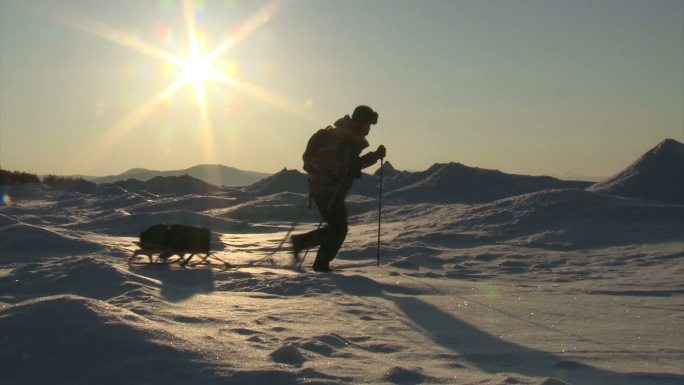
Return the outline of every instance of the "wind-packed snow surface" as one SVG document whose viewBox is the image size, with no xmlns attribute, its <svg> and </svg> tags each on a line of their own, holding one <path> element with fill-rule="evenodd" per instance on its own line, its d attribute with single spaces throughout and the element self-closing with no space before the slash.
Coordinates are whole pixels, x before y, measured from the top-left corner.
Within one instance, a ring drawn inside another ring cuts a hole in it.
<svg viewBox="0 0 684 385">
<path fill-rule="evenodd" d="M 349 196 L 350 233 L 330 275 L 311 272 L 314 250 L 308 254 L 302 272 L 277 267 L 292 263 L 287 244 L 278 248 L 292 221 L 307 204 L 306 195 L 292 192 L 255 196 L 248 192 L 225 191 L 204 195 L 146 195 L 120 190 L 90 194 L 22 185 L 9 191 L 13 203 L 0 209 L 0 384 L 503 384 L 683 384 L 684 376 L 684 206 L 605 195 L 578 189 L 543 190 L 484 203 L 413 203 L 389 199 L 383 203 L 381 265 L 376 267 L 377 201 L 368 196 Z M 211 264 L 182 268 L 177 265 L 144 265 L 145 256 L 129 264 L 139 232 L 156 223 L 180 223 L 211 228 L 213 235 Z M 315 210 L 307 210 L 295 232 L 313 229 L 319 223 Z M 260 260 L 258 266 L 228 268 L 221 261 L 236 265 Z"/>
</svg>

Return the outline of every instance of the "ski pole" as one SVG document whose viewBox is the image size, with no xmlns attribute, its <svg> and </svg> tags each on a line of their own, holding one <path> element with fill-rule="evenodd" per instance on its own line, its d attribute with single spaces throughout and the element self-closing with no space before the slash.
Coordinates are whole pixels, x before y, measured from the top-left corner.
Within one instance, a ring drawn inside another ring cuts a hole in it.
<svg viewBox="0 0 684 385">
<path fill-rule="evenodd" d="M 377 266 L 380 266 L 380 259 L 381 225 L 382 203 L 383 180 L 384 158 L 381 158 L 381 163 L 379 177 L 380 177 L 379 186 L 379 192 L 378 215 L 378 228 L 377 249 Z"/>
<path fill-rule="evenodd" d="M 292 223 L 286 234 L 275 249 L 270 253 L 261 258 L 251 262 L 252 265 L 258 265 L 272 257 L 279 251 L 287 240 L 294 229 L 301 221 L 306 213 L 308 207 L 305 200 L 304 205 L 297 215 L 295 219 Z M 307 195 L 307 202 L 309 198 Z"/>
</svg>

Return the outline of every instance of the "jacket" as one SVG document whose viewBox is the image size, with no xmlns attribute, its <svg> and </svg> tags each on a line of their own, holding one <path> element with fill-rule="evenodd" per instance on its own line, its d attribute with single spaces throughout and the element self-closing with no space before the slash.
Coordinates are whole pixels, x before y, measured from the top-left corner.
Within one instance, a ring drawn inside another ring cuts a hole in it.
<svg viewBox="0 0 684 385">
<path fill-rule="evenodd" d="M 365 137 L 352 129 L 352 122 L 350 116 L 346 115 L 336 121 L 333 126 L 319 131 L 314 136 L 319 135 L 324 136 L 323 143 L 312 144 L 313 136 L 304 155 L 305 167 L 310 174 L 310 191 L 312 195 L 324 195 L 335 194 L 339 196 L 345 196 L 351 187 L 355 178 L 360 178 L 362 169 L 376 162 L 377 158 L 374 153 L 369 153 L 363 156 L 359 154 L 369 146 Z M 314 146 L 317 148 L 308 148 Z"/>
</svg>

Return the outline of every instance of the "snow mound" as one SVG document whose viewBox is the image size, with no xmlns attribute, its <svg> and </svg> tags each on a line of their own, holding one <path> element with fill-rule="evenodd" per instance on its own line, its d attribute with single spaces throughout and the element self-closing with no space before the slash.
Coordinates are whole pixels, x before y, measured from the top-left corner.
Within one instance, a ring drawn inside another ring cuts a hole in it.
<svg viewBox="0 0 684 385">
<path fill-rule="evenodd" d="M 3 369 L 0 373 L 0 383 L 18 378 L 24 383 L 52 383 L 55 378 L 61 383 L 126 383 L 132 378 L 141 383 L 163 383 L 163 378 L 177 384 L 184 377 L 188 383 L 208 382 L 207 373 L 197 372 L 191 375 L 200 377 L 194 378 L 185 374 L 183 367 L 201 358 L 188 348 L 185 341 L 167 332 L 160 326 L 132 312 L 100 301 L 72 295 L 60 295 L 30 300 L 0 310 L 0 328 L 3 332 L 1 337 L 3 348 L 0 352 L 0 360 L 3 364 Z"/>
<path fill-rule="evenodd" d="M 269 354 L 269 357 L 275 362 L 295 366 L 300 368 L 305 361 L 306 363 L 306 359 L 296 346 L 291 344 L 287 344 L 277 349 Z"/>
<path fill-rule="evenodd" d="M 302 173 L 297 170 L 289 170 L 286 168 L 277 173 L 245 188 L 245 191 L 260 195 L 266 195 L 284 192 L 289 192 L 301 194 L 305 194 L 308 193 L 307 175 Z"/>
<path fill-rule="evenodd" d="M 430 377 L 425 375 L 423 369 L 419 367 L 412 368 L 398 367 L 393 367 L 386 371 L 386 373 L 380 378 L 384 381 L 395 384 L 420 384 L 430 380 Z"/>
<path fill-rule="evenodd" d="M 23 223 L 17 223 L 0 228 L 0 258 L 4 261 L 32 259 L 36 257 L 55 256 L 74 255 L 86 253 L 91 253 L 103 249 L 101 245 L 58 232 L 50 229 Z"/>
<path fill-rule="evenodd" d="M 655 147 L 647 152 L 624 170 L 612 177 L 588 187 L 588 191 L 599 192 L 613 195 L 684 204 L 684 144 L 672 139 L 666 139 Z"/>
<path fill-rule="evenodd" d="M 82 179 L 75 179 L 69 180 L 49 187 L 54 190 L 74 192 L 86 194 L 90 194 L 94 193 L 98 191 L 98 186 L 96 183 L 92 182 Z"/>
<path fill-rule="evenodd" d="M 201 180 L 197 179 L 186 174 L 181 176 L 171 176 L 163 177 L 161 176 L 153 178 L 143 184 L 143 190 L 157 194 L 205 194 L 220 191 L 220 188 L 209 184 Z"/>
<path fill-rule="evenodd" d="M 414 173 L 399 173 L 389 177 L 384 183 L 388 192 L 386 198 L 412 202 L 457 203 L 468 203 L 487 202 L 508 197 L 542 190 L 566 188 L 583 188 L 588 186 L 589 182 L 581 182 L 563 181 L 547 176 L 531 176 L 507 174 L 500 171 L 469 167 L 459 163 L 449 163 L 447 164 L 435 164 L 425 171 Z"/>
<path fill-rule="evenodd" d="M 136 179 L 127 179 L 112 183 L 125 190 L 139 192 L 143 191 L 149 194 L 168 194 L 172 195 L 205 194 L 221 191 L 221 188 L 209 184 L 201 180 L 192 177 L 186 174 L 181 176 L 158 176 L 143 182 Z"/>
</svg>

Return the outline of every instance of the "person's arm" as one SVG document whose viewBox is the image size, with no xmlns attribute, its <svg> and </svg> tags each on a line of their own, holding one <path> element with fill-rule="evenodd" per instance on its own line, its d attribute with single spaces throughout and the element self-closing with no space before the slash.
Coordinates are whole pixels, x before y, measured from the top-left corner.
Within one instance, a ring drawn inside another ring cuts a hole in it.
<svg viewBox="0 0 684 385">
<path fill-rule="evenodd" d="M 363 169 L 371 166 L 375 164 L 378 160 L 383 159 L 386 155 L 386 150 L 384 146 L 380 145 L 376 151 L 371 152 L 364 155 L 359 158 L 360 168 Z"/>
</svg>

